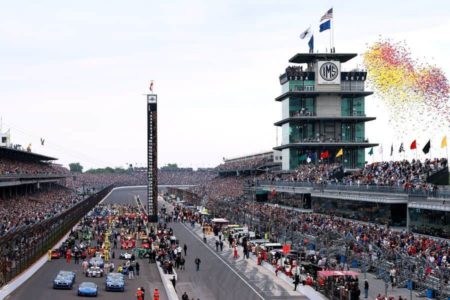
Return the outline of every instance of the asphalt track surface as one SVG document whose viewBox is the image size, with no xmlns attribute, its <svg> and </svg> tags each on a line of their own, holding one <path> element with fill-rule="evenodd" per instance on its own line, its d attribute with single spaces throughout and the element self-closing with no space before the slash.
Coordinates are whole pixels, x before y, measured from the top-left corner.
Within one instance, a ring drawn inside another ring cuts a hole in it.
<svg viewBox="0 0 450 300">
<path fill-rule="evenodd" d="M 187 245 L 187 255 L 185 256 L 186 262 L 184 271 L 176 270 L 178 276 L 178 280 L 176 284 L 176 290 L 180 300 L 182 293 L 187 292 L 189 299 L 212 300 L 245 299 L 253 300 L 264 299 L 268 299 L 263 294 L 263 299 L 256 293 L 260 293 L 257 288 L 252 285 L 248 285 L 242 280 L 243 276 L 236 274 L 206 247 L 203 242 L 196 237 L 191 231 L 186 228 L 184 224 L 178 223 L 169 223 L 167 226 L 173 228 L 174 234 L 180 242 L 180 246 Z M 138 194 L 141 200 L 145 200 L 147 195 L 145 187 L 132 191 L 133 196 Z M 200 271 L 196 271 L 194 261 L 196 257 L 201 258 Z"/>
<path fill-rule="evenodd" d="M 13 293 L 5 299 L 10 300 L 60 300 L 80 299 L 85 298 L 77 296 L 77 285 L 83 281 L 93 281 L 98 285 L 99 291 L 97 299 L 127 299 L 131 300 L 136 299 L 135 293 L 138 287 L 144 287 L 146 292 L 145 299 L 153 299 L 152 295 L 154 288 L 158 288 L 160 292 L 160 300 L 168 300 L 159 273 L 155 264 L 149 264 L 147 260 L 138 260 L 140 264 L 140 275 L 137 279 L 131 280 L 126 279 L 125 292 L 108 292 L 104 290 L 105 282 L 105 278 L 86 278 L 82 273 L 81 265 L 75 265 L 73 261 L 68 265 L 64 259 L 58 259 L 47 263 L 40 269 L 28 280 Z M 52 288 L 52 282 L 59 270 L 70 270 L 76 272 L 76 281 L 73 290 L 56 290 Z M 131 190 L 116 190 L 106 199 L 104 203 L 135 204 L 133 197 L 136 193 Z M 116 258 L 113 260 L 116 268 L 121 261 L 118 258 L 121 249 L 117 249 L 115 254 Z"/>
</svg>

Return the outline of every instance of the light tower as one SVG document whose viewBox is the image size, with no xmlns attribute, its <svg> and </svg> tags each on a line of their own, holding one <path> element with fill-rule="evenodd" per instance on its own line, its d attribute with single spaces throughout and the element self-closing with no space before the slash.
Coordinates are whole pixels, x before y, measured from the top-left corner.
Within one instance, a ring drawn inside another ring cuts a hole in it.
<svg viewBox="0 0 450 300">
<path fill-rule="evenodd" d="M 147 209 L 148 221 L 151 223 L 158 223 L 158 200 L 157 183 L 158 185 L 157 176 L 157 107 L 157 94 L 146 94 L 147 100 L 147 131 L 148 153 L 148 163 L 147 174 L 148 178 L 147 199 Z M 152 84 L 150 89 L 152 92 Z"/>
</svg>

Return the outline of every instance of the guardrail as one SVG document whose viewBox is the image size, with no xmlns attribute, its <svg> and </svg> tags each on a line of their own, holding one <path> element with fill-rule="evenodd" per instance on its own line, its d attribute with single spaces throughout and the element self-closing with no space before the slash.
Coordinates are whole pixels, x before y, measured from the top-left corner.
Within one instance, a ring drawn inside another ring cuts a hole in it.
<svg viewBox="0 0 450 300">
<path fill-rule="evenodd" d="M 286 187 L 311 188 L 317 191 L 352 191 L 364 193 L 387 193 L 391 194 L 393 193 L 427 197 L 444 198 L 450 198 L 450 191 L 448 186 L 440 187 L 440 190 L 433 191 L 420 189 L 408 189 L 398 186 L 387 186 L 365 185 L 350 185 L 329 183 L 327 184 L 321 184 L 309 182 L 301 182 L 279 181 L 258 181 L 254 186 Z"/>
</svg>

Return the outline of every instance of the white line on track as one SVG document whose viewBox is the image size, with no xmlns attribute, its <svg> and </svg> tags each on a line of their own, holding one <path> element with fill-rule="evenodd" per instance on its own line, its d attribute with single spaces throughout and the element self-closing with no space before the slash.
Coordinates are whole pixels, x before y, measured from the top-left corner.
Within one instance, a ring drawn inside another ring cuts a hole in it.
<svg viewBox="0 0 450 300">
<path fill-rule="evenodd" d="M 186 229 L 189 232 L 198 240 L 214 255 L 218 258 L 235 274 L 256 294 L 257 294 L 259 298 L 265 300 L 265 299 L 256 289 L 251 286 L 247 280 L 242 277 L 239 273 L 230 266 L 228 262 L 227 262 L 220 256 L 216 253 L 207 245 L 205 245 L 201 238 L 190 230 L 184 223 L 181 223 Z"/>
</svg>

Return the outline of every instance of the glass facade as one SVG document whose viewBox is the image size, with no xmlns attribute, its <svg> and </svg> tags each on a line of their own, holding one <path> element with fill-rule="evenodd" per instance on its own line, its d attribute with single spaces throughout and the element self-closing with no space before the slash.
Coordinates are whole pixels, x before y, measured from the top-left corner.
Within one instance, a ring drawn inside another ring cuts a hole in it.
<svg viewBox="0 0 450 300">
<path fill-rule="evenodd" d="M 312 98 L 289 98 L 289 117 L 302 116 L 315 115 L 315 99 L 311 97 Z"/>
<path fill-rule="evenodd" d="M 341 105 L 341 112 L 342 116 L 365 116 L 365 104 L 364 97 L 359 97 L 355 98 L 342 98 Z"/>
<path fill-rule="evenodd" d="M 369 222 L 393 226 L 406 227 L 407 215 L 407 204 L 405 203 L 396 204 L 384 203 L 379 203 L 364 201 L 359 201 L 338 199 L 334 199 L 318 197 L 312 197 L 312 207 L 314 212 L 367 222 Z"/>
<path fill-rule="evenodd" d="M 292 124 L 289 124 L 289 142 L 292 143 L 296 143 L 307 140 L 311 140 L 314 139 L 315 135 L 314 124 L 310 123 L 294 124 L 296 123 Z"/>
<path fill-rule="evenodd" d="M 314 91 L 315 82 L 312 80 L 290 80 L 289 83 L 289 91 Z"/>
<path fill-rule="evenodd" d="M 365 153 L 364 149 L 345 149 L 344 152 L 343 159 L 343 163 L 344 167 L 349 168 L 363 168 L 365 164 Z"/>
<path fill-rule="evenodd" d="M 409 208 L 409 216 L 410 222 L 409 226 L 411 231 L 416 233 L 430 235 L 448 239 L 450 239 L 450 212 L 446 211 L 432 210 L 428 209 L 416 208 Z"/>
<path fill-rule="evenodd" d="M 363 123 L 342 123 L 341 126 L 341 140 L 344 142 L 364 142 L 365 140 L 365 124 Z"/>
</svg>

